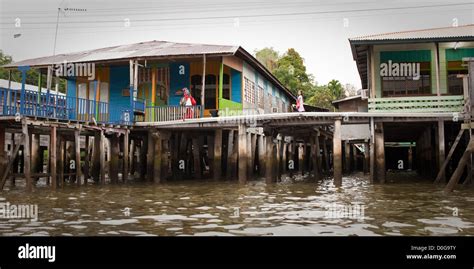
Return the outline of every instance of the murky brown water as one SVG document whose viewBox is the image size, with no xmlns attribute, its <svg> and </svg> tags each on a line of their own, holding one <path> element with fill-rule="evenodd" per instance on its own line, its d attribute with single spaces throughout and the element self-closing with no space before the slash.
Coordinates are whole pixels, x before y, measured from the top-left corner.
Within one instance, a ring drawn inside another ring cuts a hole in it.
<svg viewBox="0 0 474 269">
<path fill-rule="evenodd" d="M 186 181 L 159 185 L 139 183 L 101 186 L 70 187 L 54 192 L 44 188 L 37 189 L 34 194 L 28 195 L 21 188 L 0 193 L 0 202 L 8 202 L 12 204 L 38 204 L 39 212 L 38 221 L 0 220 L 0 235 L 52 235 L 56 236 L 81 235 L 129 235 L 133 236 L 150 235 L 299 235 L 318 236 L 339 235 L 474 235 L 474 188 L 459 188 L 453 195 L 443 195 L 441 186 L 434 186 L 427 181 L 414 183 L 410 180 L 382 185 L 372 185 L 364 177 L 352 176 L 343 178 L 343 187 L 339 189 L 333 188 L 331 179 L 320 182 L 286 182 L 268 186 L 260 180 L 243 185 L 233 182 L 206 182 Z M 363 219 L 337 218 L 328 218 L 328 205 L 348 205 L 352 203 L 362 203 L 365 207 Z M 457 207 L 459 215 L 454 214 L 453 207 Z M 125 208 L 130 208 L 128 217 Z"/>
</svg>

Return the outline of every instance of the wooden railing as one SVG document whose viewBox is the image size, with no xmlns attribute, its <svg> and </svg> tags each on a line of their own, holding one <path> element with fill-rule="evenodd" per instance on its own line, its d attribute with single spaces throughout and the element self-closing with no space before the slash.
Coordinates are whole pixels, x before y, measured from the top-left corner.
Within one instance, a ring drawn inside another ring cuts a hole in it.
<svg viewBox="0 0 474 269">
<path fill-rule="evenodd" d="M 462 95 L 453 95 L 451 96 L 428 96 L 406 97 L 375 98 L 370 98 L 368 101 L 368 108 L 369 112 L 463 112 L 464 98 Z"/>
<path fill-rule="evenodd" d="M 172 121 L 177 120 L 182 120 L 199 118 L 203 117 L 203 112 L 200 105 L 194 106 L 150 106 L 146 108 L 145 115 L 145 121 L 150 122 Z"/>
<path fill-rule="evenodd" d="M 25 90 L 23 94 L 20 90 L 15 90 L 4 88 L 0 88 L 0 116 L 18 116 L 16 115 L 62 120 L 70 120 L 82 122 L 95 122 L 100 123 L 129 125 L 133 123 L 133 115 L 129 108 L 109 104 L 109 103 L 67 96 L 58 94 L 43 92 L 39 93 L 35 91 Z"/>
</svg>

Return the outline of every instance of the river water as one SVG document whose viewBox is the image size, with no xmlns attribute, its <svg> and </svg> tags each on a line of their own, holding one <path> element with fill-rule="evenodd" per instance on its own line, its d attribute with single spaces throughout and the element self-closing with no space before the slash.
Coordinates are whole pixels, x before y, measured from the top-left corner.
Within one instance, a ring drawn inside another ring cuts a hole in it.
<svg viewBox="0 0 474 269">
<path fill-rule="evenodd" d="M 20 235 L 41 235 L 60 236 L 83 235 L 91 236 L 112 235 L 146 236 L 155 235 L 192 235 L 227 236 L 238 235 L 340 236 L 355 235 L 366 236 L 379 235 L 474 235 L 474 187 L 460 187 L 451 195 L 443 194 L 442 187 L 404 175 L 393 175 L 394 181 L 384 185 L 372 185 L 361 173 L 343 178 L 343 188 L 334 188 L 330 178 L 320 182 L 300 181 L 287 181 L 267 186 L 263 181 L 253 181 L 241 186 L 236 182 L 181 181 L 162 184 L 133 183 L 101 186 L 92 185 L 79 187 L 69 186 L 54 192 L 45 187 L 39 187 L 31 194 L 26 194 L 23 188 L 14 189 L 0 193 L 0 203 L 13 205 L 32 204 L 38 206 L 38 219 L 34 221 L 30 219 L 0 219 L 0 234 L 5 236 Z"/>
</svg>

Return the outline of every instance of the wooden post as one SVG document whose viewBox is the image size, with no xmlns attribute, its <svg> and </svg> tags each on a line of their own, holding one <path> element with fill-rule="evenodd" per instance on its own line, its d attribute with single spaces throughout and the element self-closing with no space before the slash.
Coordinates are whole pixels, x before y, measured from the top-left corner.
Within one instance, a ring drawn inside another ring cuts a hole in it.
<svg viewBox="0 0 474 269">
<path fill-rule="evenodd" d="M 146 167 L 147 181 L 152 181 L 154 177 L 153 176 L 154 167 L 153 169 L 154 161 L 154 143 L 152 130 L 151 129 L 148 133 L 147 141 L 146 165 L 147 163 Z"/>
<path fill-rule="evenodd" d="M 128 178 L 129 174 L 129 132 L 130 132 L 127 128 L 123 137 L 123 162 L 122 181 L 125 182 L 126 182 Z"/>
<path fill-rule="evenodd" d="M 314 137 L 315 143 L 315 153 L 317 170 L 316 169 L 317 175 L 316 179 L 321 180 L 322 178 L 322 164 L 320 144 L 319 137 L 320 137 L 320 133 L 318 132 L 316 136 Z"/>
<path fill-rule="evenodd" d="M 265 164 L 266 162 L 265 175 L 265 179 L 267 184 L 274 182 L 273 168 L 274 164 L 274 155 L 273 146 L 274 148 L 273 138 L 271 134 L 271 132 L 266 132 L 265 135 L 265 140 L 266 148 L 265 146 L 266 155 L 266 159 Z"/>
<path fill-rule="evenodd" d="M 375 135 L 375 143 L 376 165 L 376 179 L 381 183 L 385 183 L 385 162 L 384 141 L 384 136 L 383 123 L 378 123 L 376 124 Z"/>
<path fill-rule="evenodd" d="M 24 175 L 26 182 L 26 188 L 28 192 L 32 191 L 33 185 L 32 179 L 31 176 L 31 161 L 30 148 L 30 144 L 28 128 L 26 121 L 27 120 L 23 120 L 22 124 L 23 142 L 23 149 L 24 171 Z"/>
<path fill-rule="evenodd" d="M 265 168 L 265 164 L 266 160 L 265 155 L 265 149 L 264 136 L 260 134 L 259 134 L 257 139 L 258 141 L 258 168 L 260 176 L 264 176 Z"/>
<path fill-rule="evenodd" d="M 99 164 L 100 170 L 100 178 L 101 184 L 105 184 L 106 180 L 105 165 L 105 139 L 104 130 L 101 130 L 100 133 L 100 143 L 99 156 L 100 154 L 99 160 L 100 166 Z"/>
<path fill-rule="evenodd" d="M 130 146 L 129 163 L 129 169 L 130 175 L 132 178 L 132 179 L 134 178 L 135 170 L 135 158 L 136 146 L 135 139 L 130 139 Z"/>
<path fill-rule="evenodd" d="M 50 143 L 50 148 L 49 152 L 50 164 L 51 188 L 56 191 L 57 185 L 57 130 L 55 126 L 51 126 Z"/>
<path fill-rule="evenodd" d="M 154 142 L 153 163 L 153 180 L 156 184 L 161 182 L 162 168 L 162 137 L 161 133 L 157 131 L 153 136 L 154 138 Z"/>
<path fill-rule="evenodd" d="M 413 149 L 411 141 L 410 144 L 408 151 L 408 169 L 409 171 L 413 170 Z"/>
<path fill-rule="evenodd" d="M 119 138 L 117 134 L 112 134 L 110 141 L 110 149 L 111 155 L 110 153 L 109 170 L 109 176 L 112 184 L 113 183 L 117 183 L 118 181 L 119 161 Z"/>
<path fill-rule="evenodd" d="M 6 167 L 5 171 L 3 171 L 2 177 L 0 181 L 0 190 L 3 190 L 3 188 L 6 182 L 7 177 L 9 173 L 12 168 L 12 166 L 15 162 L 15 160 L 18 154 L 21 145 L 21 141 L 20 143 L 16 144 L 13 150 L 12 156 L 11 157 Z M 13 175 L 12 176 L 12 186 L 16 185 L 15 184 Z M 24 140 L 24 136 L 22 133 L 21 139 L 20 141 Z M 16 172 L 14 171 L 12 171 L 12 173 Z"/>
<path fill-rule="evenodd" d="M 201 168 L 200 147 L 199 144 L 200 144 L 198 140 L 200 138 L 197 136 L 193 136 L 192 139 L 192 151 L 193 159 L 194 175 L 196 179 L 201 179 L 202 175 Z"/>
<path fill-rule="evenodd" d="M 370 155 L 370 182 L 373 183 L 375 182 L 375 128 L 374 117 L 370 118 L 370 145 L 369 149 Z"/>
<path fill-rule="evenodd" d="M 342 155 L 341 134 L 341 119 L 336 119 L 334 126 L 333 143 L 333 151 L 334 181 L 334 185 L 339 188 L 342 184 Z"/>
<path fill-rule="evenodd" d="M 248 178 L 248 155 L 247 134 L 247 126 L 244 124 L 239 124 L 238 131 L 238 160 L 239 169 L 238 173 L 239 183 L 246 183 Z"/>
<path fill-rule="evenodd" d="M 168 176 L 169 162 L 168 151 L 169 153 L 170 134 L 169 133 L 165 133 L 161 132 L 162 140 L 161 160 L 161 167 L 162 165 L 161 172 L 162 176 L 161 178 L 161 182 L 165 181 L 166 180 Z"/>
<path fill-rule="evenodd" d="M 40 135 L 38 134 L 31 134 L 31 155 L 32 171 L 35 173 L 41 172 L 39 170 L 40 160 L 39 156 L 40 150 Z"/>
<path fill-rule="evenodd" d="M 468 145 L 459 162 L 457 167 L 451 177 L 449 181 L 444 190 L 445 193 L 453 192 L 452 191 L 458 183 L 461 177 L 464 172 L 464 169 L 470 159 L 471 155 L 474 150 L 474 141 L 471 137 Z"/>
<path fill-rule="evenodd" d="M 226 179 L 230 179 L 234 173 L 235 167 L 233 166 L 233 162 L 234 142 L 234 130 L 229 130 L 228 138 L 227 155 Z"/>
<path fill-rule="evenodd" d="M 451 147 L 447 157 L 444 161 L 442 165 L 434 182 L 435 183 L 439 183 L 441 180 L 447 166 L 458 144 L 462 137 L 463 132 L 464 134 L 464 129 L 461 128 L 456 138 Z"/>
<path fill-rule="evenodd" d="M 353 161 L 352 171 L 357 171 L 358 169 L 358 159 L 357 148 L 355 144 L 352 144 L 352 153 L 351 157 Z"/>
<path fill-rule="evenodd" d="M 207 55 L 203 54 L 203 63 L 202 70 L 203 68 L 202 77 L 201 94 L 201 110 L 204 111 L 205 109 L 205 83 L 206 71 L 206 56 Z M 217 97 L 220 98 L 220 96 Z"/>
<path fill-rule="evenodd" d="M 440 175 L 440 179 L 438 180 L 442 180 L 445 181 L 445 176 L 444 169 L 440 169 L 442 168 L 445 161 L 445 142 L 444 125 L 444 121 L 442 120 L 438 120 L 438 142 L 438 149 L 437 153 L 438 157 L 438 168 L 441 174 Z"/>
<path fill-rule="evenodd" d="M 250 173 L 249 176 L 251 176 L 254 174 L 256 165 L 256 158 L 257 142 L 257 138 L 258 134 L 251 134 L 251 141 L 249 141 L 250 145 L 250 155 L 249 153 L 250 161 L 250 165 L 249 169 Z"/>
<path fill-rule="evenodd" d="M 100 158 L 101 152 L 101 133 L 99 132 L 95 132 L 94 137 L 93 153 L 92 160 L 92 176 L 95 182 L 99 182 L 100 178 L 101 164 Z"/>
<path fill-rule="evenodd" d="M 90 138 L 87 134 L 85 137 L 85 146 L 84 165 L 84 185 L 87 185 L 88 181 L 88 180 L 90 177 L 90 144 L 89 142 Z"/>
<path fill-rule="evenodd" d="M 65 155 L 65 143 L 64 139 L 60 136 L 57 136 L 57 140 L 58 142 L 59 148 L 57 148 L 57 156 L 59 156 L 59 161 L 57 171 L 58 169 L 58 180 L 57 185 L 61 187 L 61 188 L 64 187 L 64 179 Z"/>
<path fill-rule="evenodd" d="M 7 165 L 7 155 L 5 151 L 5 140 L 6 142 L 5 136 L 6 132 L 5 131 L 5 127 L 1 125 L 0 126 L 0 172 L 1 170 L 0 174 L 1 176 L 6 169 Z M 12 141 L 12 149 L 14 143 Z"/>
<path fill-rule="evenodd" d="M 344 156 L 345 154 L 344 163 L 344 169 L 345 173 L 349 174 L 351 171 L 351 145 L 349 141 L 345 141 L 344 144 Z"/>
<path fill-rule="evenodd" d="M 364 143 L 364 153 L 363 170 L 364 174 L 370 173 L 369 172 L 369 164 L 370 160 L 369 147 L 369 143 Z"/>
<path fill-rule="evenodd" d="M 274 175 L 276 176 L 275 181 L 277 182 L 281 180 L 281 171 L 280 167 L 281 163 L 281 148 L 282 148 L 281 144 L 281 140 L 277 139 L 277 142 L 275 146 L 276 149 L 275 162 L 273 166 L 275 170 Z"/>
<path fill-rule="evenodd" d="M 80 146 L 80 130 L 75 130 L 74 135 L 75 152 L 76 168 L 76 183 L 77 185 L 81 185 L 81 180 L 82 182 L 81 175 L 82 177 L 81 165 Z"/>
<path fill-rule="evenodd" d="M 304 173 L 304 161 L 303 163 L 304 157 L 304 143 L 298 143 L 297 147 L 298 163 L 298 170 L 301 174 L 303 177 Z"/>
<path fill-rule="evenodd" d="M 323 139 L 323 152 L 325 167 L 326 172 L 329 173 L 330 169 L 330 162 L 328 150 L 328 146 L 326 140 L 326 136 L 324 136 Z"/>
<path fill-rule="evenodd" d="M 318 169 L 317 162 L 317 155 L 315 143 L 316 138 L 315 136 L 311 136 L 310 139 L 310 161 L 311 163 L 310 168 L 313 172 L 313 179 L 317 180 L 319 175 L 319 172 L 316 170 Z"/>
<path fill-rule="evenodd" d="M 213 173 L 214 180 L 218 180 L 221 178 L 222 174 L 221 168 L 222 148 L 222 129 L 216 129 L 214 138 L 214 142 L 213 163 L 213 169 L 212 173 Z"/>
</svg>

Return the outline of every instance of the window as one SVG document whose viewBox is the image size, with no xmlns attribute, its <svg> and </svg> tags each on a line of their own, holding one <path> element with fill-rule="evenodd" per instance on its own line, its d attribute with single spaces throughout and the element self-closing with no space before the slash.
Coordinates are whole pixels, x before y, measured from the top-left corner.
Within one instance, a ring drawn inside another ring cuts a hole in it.
<svg viewBox="0 0 474 269">
<path fill-rule="evenodd" d="M 215 75 L 206 75 L 205 80 L 205 109 L 216 109 L 216 86 L 217 80 Z"/>
<path fill-rule="evenodd" d="M 245 85 L 245 89 L 244 87 L 245 93 L 245 101 L 252 104 L 255 104 L 256 102 L 255 84 L 247 78 L 245 76 L 245 82 L 244 80 Z"/>
<path fill-rule="evenodd" d="M 264 108 L 264 90 L 259 84 L 258 89 L 258 105 L 260 108 Z"/>
<path fill-rule="evenodd" d="M 200 75 L 193 75 L 191 78 L 191 95 L 195 98 L 196 102 L 197 105 L 201 105 L 201 96 L 202 80 L 202 76 Z"/>
<path fill-rule="evenodd" d="M 431 94 L 431 75 L 430 62 L 420 62 L 420 77 L 418 80 L 414 80 L 413 77 L 409 77 L 401 76 L 397 77 L 391 76 L 381 77 L 382 84 L 382 93 L 383 97 L 399 96 L 422 95 Z"/>
<path fill-rule="evenodd" d="M 223 98 L 229 100 L 231 99 L 230 84 L 230 76 L 227 74 L 223 74 Z"/>
<path fill-rule="evenodd" d="M 462 66 L 462 61 L 449 61 L 447 64 L 447 80 L 448 92 L 449 94 L 458 95 L 462 95 L 464 91 L 463 86 L 463 79 L 456 76 L 460 75 L 464 75 L 468 74 L 468 72 L 467 68 Z"/>
</svg>

